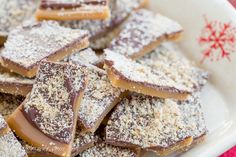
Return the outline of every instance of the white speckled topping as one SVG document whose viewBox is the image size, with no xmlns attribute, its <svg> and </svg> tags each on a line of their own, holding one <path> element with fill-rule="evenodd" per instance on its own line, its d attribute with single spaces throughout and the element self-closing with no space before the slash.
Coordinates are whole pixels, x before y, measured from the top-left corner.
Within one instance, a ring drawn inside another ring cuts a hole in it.
<svg viewBox="0 0 236 157">
<path fill-rule="evenodd" d="M 90 64 L 96 65 L 102 62 L 102 60 L 91 48 L 87 48 L 87 49 L 82 50 L 69 56 L 67 60 L 67 61 L 75 63 L 77 63 L 82 62 L 80 61 L 86 62 Z"/>
<path fill-rule="evenodd" d="M 0 113 L 5 119 L 9 117 L 7 116 L 11 116 L 9 115 L 14 112 L 17 107 L 21 104 L 24 99 L 23 97 L 19 96 L 15 96 L 10 94 L 6 94 L 0 93 Z"/>
<path fill-rule="evenodd" d="M 108 29 L 112 28 L 117 25 L 121 23 L 129 14 L 131 11 L 137 8 L 142 4 L 144 0 L 110 0 L 109 3 L 110 8 L 111 12 L 111 18 L 107 20 L 87 20 L 71 21 L 67 22 L 69 21 L 61 22 L 60 24 L 67 27 L 78 29 L 87 29 L 92 37 L 96 37 L 97 35 L 102 33 L 106 33 Z"/>
<path fill-rule="evenodd" d="M 114 101 L 118 99 L 123 91 L 117 88 L 114 88 L 111 84 L 109 80 L 105 71 L 94 66 L 86 64 L 87 63 L 77 62 L 78 65 L 86 66 L 88 77 L 88 83 L 86 89 L 85 89 L 83 98 L 80 105 L 79 113 L 78 118 L 79 124 L 83 126 L 85 129 L 89 129 L 95 131 L 100 124 L 100 122 L 113 107 L 115 105 Z"/>
<path fill-rule="evenodd" d="M 131 56 L 135 55 L 144 49 L 145 46 L 147 46 L 153 42 L 160 40 L 176 33 L 178 33 L 182 31 L 182 27 L 176 22 L 170 19 L 159 14 L 155 14 L 150 11 L 143 9 L 140 10 L 136 12 L 133 12 L 124 25 L 122 30 L 118 36 L 111 42 L 110 49 L 115 51 L 116 52 L 127 56 Z"/>
<path fill-rule="evenodd" d="M 130 82 L 134 82 L 142 84 L 145 86 L 153 87 L 164 91 L 177 92 L 189 92 L 189 89 L 180 84 L 179 84 L 174 80 L 172 78 L 168 77 L 167 73 L 172 73 L 171 69 L 168 71 L 163 71 L 163 69 L 156 69 L 154 73 L 153 71 L 154 70 L 150 67 L 136 62 L 122 55 L 106 49 L 105 52 L 106 56 L 105 58 L 105 62 L 111 63 L 113 65 L 108 65 L 111 70 L 115 70 L 115 72 L 119 73 L 122 77 Z"/>
<path fill-rule="evenodd" d="M 89 146 L 87 145 L 89 145 L 93 146 L 95 142 L 99 141 L 98 140 L 98 136 L 94 133 L 89 132 L 85 133 L 81 132 L 81 130 L 77 128 L 75 136 L 72 150 L 72 154 L 75 156 L 77 155 L 86 148 Z"/>
<path fill-rule="evenodd" d="M 33 12 L 35 11 L 37 2 L 32 0 L 1 0 L 0 11 L 0 35 L 2 31 L 3 32 L 8 32 L 20 24 L 25 20 L 31 17 Z"/>
<path fill-rule="evenodd" d="M 8 127 L 7 124 L 4 119 L 2 115 L 0 115 L 0 134 L 3 128 L 4 129 Z"/>
<path fill-rule="evenodd" d="M 0 137 L 0 156 L 3 157 L 26 157 L 27 155 L 24 149 L 21 145 L 19 141 L 16 138 L 12 132 L 8 132 L 8 133 Z"/>
<path fill-rule="evenodd" d="M 69 143 L 72 139 L 72 134 L 74 127 L 74 120 L 76 115 L 74 115 L 74 102 L 75 94 L 74 90 L 79 91 L 83 90 L 85 87 L 85 75 L 84 70 L 74 65 L 56 63 L 48 62 L 43 62 L 40 66 L 31 94 L 28 96 L 26 101 L 24 101 L 23 110 L 28 117 L 35 126 L 43 133 L 47 135 L 56 140 L 60 141 L 64 143 Z M 72 81 L 77 81 L 75 83 Z"/>
<path fill-rule="evenodd" d="M 112 114 L 108 122 L 106 129 L 106 141 L 124 142 L 132 145 L 136 145 L 141 148 L 156 147 L 166 148 L 177 142 L 181 141 L 190 136 L 189 132 L 185 126 L 180 108 L 178 107 L 177 103 L 172 100 L 168 99 L 161 99 L 147 96 L 139 95 L 132 95 L 131 99 L 124 99 L 117 107 Z"/>
<path fill-rule="evenodd" d="M 60 26 L 55 22 L 49 21 L 47 22 L 35 23 L 30 25 L 18 27 L 9 33 L 8 39 L 5 44 L 5 48 L 2 51 L 1 56 L 5 59 L 7 59 L 25 68 L 30 68 L 44 59 L 54 54 L 58 51 L 74 43 L 87 38 L 87 31 L 81 30 L 74 30 L 66 28 Z"/>
<path fill-rule="evenodd" d="M 146 55 L 138 60 L 139 63 L 146 65 L 152 68 L 152 69 L 155 74 L 156 69 L 160 70 L 161 69 L 164 73 L 165 71 L 166 77 L 170 78 L 178 84 L 183 86 L 192 91 L 196 91 L 201 89 L 201 87 L 205 85 L 207 81 L 208 75 L 208 73 L 204 71 L 193 66 L 185 57 L 175 50 L 171 50 L 171 49 L 167 47 L 172 45 L 163 44 L 151 52 L 150 54 Z"/>
<path fill-rule="evenodd" d="M 79 153 L 79 157 L 136 157 L 138 156 L 137 153 L 129 149 L 122 148 L 113 146 L 103 143 L 99 144 L 97 144 L 97 145 L 87 150 L 80 154 Z"/>
<path fill-rule="evenodd" d="M 187 129 L 192 137 L 195 139 L 207 133 L 207 129 L 206 126 L 203 112 L 202 107 L 200 103 L 199 93 L 196 93 L 188 98 L 186 101 L 178 101 L 177 103 L 181 111 L 182 117 L 183 115 L 183 120 L 185 124 Z"/>
<path fill-rule="evenodd" d="M 3 84 L 6 83 L 18 84 L 27 85 L 33 85 L 34 81 L 35 80 L 31 79 L 25 78 L 19 75 L 11 73 L 5 72 L 0 72 L 0 84 L 3 83 Z"/>
</svg>

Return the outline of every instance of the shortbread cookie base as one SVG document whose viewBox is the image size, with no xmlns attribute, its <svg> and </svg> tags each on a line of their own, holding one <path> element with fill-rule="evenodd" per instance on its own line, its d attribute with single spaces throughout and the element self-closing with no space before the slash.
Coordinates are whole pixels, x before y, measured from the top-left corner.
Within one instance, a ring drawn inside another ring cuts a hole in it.
<svg viewBox="0 0 236 157">
<path fill-rule="evenodd" d="M 131 82 L 127 80 L 122 78 L 121 76 L 116 74 L 116 72 L 112 69 L 107 67 L 109 66 L 105 65 L 105 69 L 107 69 L 107 71 L 108 77 L 114 87 L 125 89 L 136 92 L 137 91 L 140 93 L 147 95 L 164 98 L 172 98 L 180 100 L 185 100 L 189 94 L 187 93 L 178 93 L 163 91 L 154 87 L 148 87 L 139 83 L 135 82 Z"/>
<path fill-rule="evenodd" d="M 46 60 L 49 61 L 59 61 L 64 58 L 72 54 L 77 51 L 88 47 L 89 45 L 88 39 L 87 38 L 80 41 L 76 41 L 73 43 L 68 47 L 64 47 L 56 52 L 52 55 L 51 55 L 44 59 Z M 10 71 L 12 71 L 21 75 L 27 77 L 31 78 L 35 76 L 37 72 L 38 68 L 39 65 L 36 65 L 29 69 L 19 65 L 3 57 L 1 59 L 1 63 L 3 67 L 10 69 Z"/>
<path fill-rule="evenodd" d="M 21 106 L 17 108 L 15 112 L 7 119 L 7 121 L 11 129 L 14 130 L 17 135 L 22 139 L 31 145 L 38 148 L 42 148 L 46 151 L 62 157 L 70 157 L 72 149 L 73 140 L 68 144 L 60 142 L 48 137 L 36 128 L 27 120 L 22 111 L 22 109 L 23 103 Z M 78 113 L 79 104 L 80 104 L 83 95 L 82 91 L 80 95 L 76 101 L 75 99 L 77 105 L 75 105 L 75 113 L 73 114 L 77 115 Z M 77 120 L 77 116 L 73 116 L 75 117 L 74 123 L 74 129 L 76 124 Z M 71 139 L 74 139 L 75 132 L 75 128 L 74 130 L 73 128 L 73 138 Z"/>
<path fill-rule="evenodd" d="M 152 51 L 153 50 L 163 42 L 166 41 L 177 41 L 181 40 L 182 36 L 183 36 L 183 32 L 179 32 L 175 33 L 169 36 L 165 37 L 163 37 L 159 39 L 154 42 L 153 42 L 146 46 L 140 51 L 130 56 L 129 57 L 135 60 L 142 57 L 146 54 Z"/>
<path fill-rule="evenodd" d="M 6 83 L 0 82 L 0 92 L 5 93 L 16 95 L 20 95 L 25 96 L 31 91 L 32 87 L 32 85 L 22 85 L 14 83 Z"/>
<path fill-rule="evenodd" d="M 96 7 L 96 9 L 92 10 L 86 10 L 86 8 L 80 10 L 79 8 L 78 11 L 75 9 L 59 10 L 54 10 L 38 9 L 36 12 L 35 16 L 37 20 L 57 20 L 61 21 L 72 20 L 85 20 L 92 19 L 90 20 L 103 19 L 108 19 L 110 16 L 110 11 L 108 6 L 99 6 L 101 7 Z"/>
</svg>

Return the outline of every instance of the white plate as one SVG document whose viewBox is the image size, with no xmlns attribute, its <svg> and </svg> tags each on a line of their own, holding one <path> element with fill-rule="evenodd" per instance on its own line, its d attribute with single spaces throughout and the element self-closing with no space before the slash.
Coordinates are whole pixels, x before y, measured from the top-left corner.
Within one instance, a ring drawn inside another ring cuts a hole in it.
<svg viewBox="0 0 236 157">
<path fill-rule="evenodd" d="M 229 4 L 227 0 L 151 0 L 150 9 L 168 16 L 178 21 L 184 28 L 185 32 L 183 40 L 180 42 L 180 46 L 184 52 L 186 56 L 197 63 L 201 66 L 209 71 L 211 75 L 208 85 L 203 89 L 202 96 L 202 105 L 204 109 L 206 122 L 209 132 L 206 141 L 183 154 L 180 156 L 189 157 L 206 157 L 217 156 L 236 144 L 236 76 L 236 53 L 230 54 L 231 62 L 225 58 L 212 61 L 208 58 L 205 59 L 203 63 L 200 63 L 203 57 L 202 51 L 205 47 L 200 46 L 198 40 L 201 35 L 203 29 L 206 25 L 205 17 L 209 22 L 216 21 L 214 28 L 220 23 L 222 24 L 231 22 L 231 27 L 236 27 L 236 13 L 234 8 Z M 155 157 L 155 154 L 146 154 L 145 157 Z M 215 59 L 218 53 L 222 51 L 215 52 Z M 236 30 L 234 33 L 236 38 Z M 205 45 L 208 46 L 209 42 Z"/>
</svg>

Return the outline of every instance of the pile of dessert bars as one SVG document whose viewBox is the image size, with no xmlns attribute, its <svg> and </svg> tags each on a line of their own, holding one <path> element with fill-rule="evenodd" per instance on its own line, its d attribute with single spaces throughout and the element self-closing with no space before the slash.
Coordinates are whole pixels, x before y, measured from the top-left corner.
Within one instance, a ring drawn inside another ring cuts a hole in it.
<svg viewBox="0 0 236 157">
<path fill-rule="evenodd" d="M 175 42 L 181 38 L 183 30 L 180 24 L 169 18 L 145 9 L 149 4 L 148 0 L 2 0 L 0 6 L 0 64 L 0 157 L 68 157 L 72 156 L 85 157 L 138 157 L 150 150 L 160 156 L 164 156 L 174 153 L 181 153 L 203 141 L 207 133 L 202 109 L 199 98 L 199 93 L 207 81 L 208 73 L 196 67 L 182 55 L 180 50 Z"/>
</svg>

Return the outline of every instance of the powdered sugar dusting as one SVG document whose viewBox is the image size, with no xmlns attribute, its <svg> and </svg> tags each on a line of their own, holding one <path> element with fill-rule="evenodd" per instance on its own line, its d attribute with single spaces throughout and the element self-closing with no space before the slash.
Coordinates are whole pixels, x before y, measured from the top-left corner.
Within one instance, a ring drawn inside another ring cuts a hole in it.
<svg viewBox="0 0 236 157">
<path fill-rule="evenodd" d="M 78 119 L 83 126 L 88 129 L 93 129 L 98 127 L 97 121 L 102 120 L 114 105 L 114 101 L 118 99 L 122 91 L 122 90 L 113 87 L 110 82 L 107 76 L 105 71 L 102 70 L 92 66 L 87 66 L 88 76 L 88 84 L 85 90 L 84 96 L 80 106 L 79 115 Z"/>
<path fill-rule="evenodd" d="M 36 23 L 30 25 L 17 27 L 17 28 L 10 32 L 7 42 L 5 44 L 5 48 L 2 50 L 1 57 L 5 58 L 17 64 L 26 68 L 30 68 L 44 59 L 55 53 L 59 50 L 67 46 L 76 41 L 78 41 L 87 38 L 87 31 L 81 30 L 74 30 L 66 28 L 60 26 L 55 22 L 50 21 L 46 22 Z"/>
<path fill-rule="evenodd" d="M 0 132 L 1 132 L 3 128 L 4 130 L 7 126 L 7 124 L 1 114 L 0 117 Z"/>
<path fill-rule="evenodd" d="M 187 130 L 184 125 L 181 114 L 181 110 L 179 109 L 177 104 L 173 101 L 168 99 L 160 99 L 146 96 L 138 95 L 133 95 L 130 100 L 124 99 L 118 106 L 113 113 L 108 123 L 106 130 L 106 140 L 112 140 L 124 142 L 133 144 L 143 148 L 153 147 L 157 146 L 166 148 L 173 144 L 182 140 L 190 136 Z"/>
<path fill-rule="evenodd" d="M 128 19 L 119 35 L 111 42 L 110 49 L 113 50 L 118 53 L 128 56 L 132 56 L 140 52 L 146 46 L 158 40 L 162 40 L 167 37 L 174 34 L 182 31 L 182 27 L 176 22 L 170 19 L 159 14 L 155 14 L 150 11 L 143 9 L 140 10 L 132 13 L 132 14 Z"/>
<path fill-rule="evenodd" d="M 31 93 L 25 102 L 23 106 L 23 110 L 32 121 L 40 130 L 40 131 L 54 139 L 68 143 L 72 140 L 72 132 L 74 125 L 74 98 L 74 94 L 70 88 L 67 80 L 70 80 L 73 76 L 79 76 L 77 84 L 84 84 L 85 80 L 83 73 L 85 72 L 80 69 L 81 68 L 77 68 L 78 75 L 76 75 L 73 70 L 73 75 L 71 75 L 71 70 L 73 65 L 55 63 L 45 62 L 41 64 L 34 86 Z M 79 87 L 84 88 L 84 85 Z"/>
<path fill-rule="evenodd" d="M 8 32 L 20 24 L 25 20 L 31 17 L 33 12 L 35 11 L 37 2 L 30 0 L 1 0 L 0 11 L 0 35 L 2 31 L 3 32 Z"/>
<path fill-rule="evenodd" d="M 25 78 L 19 75 L 11 73 L 6 72 L 2 72 L 1 74 L 0 72 L 0 83 L 1 81 L 0 85 L 2 83 L 11 83 L 15 84 L 14 83 L 18 84 L 27 85 L 33 85 L 34 81 L 35 80 L 31 79 Z"/>
<path fill-rule="evenodd" d="M 131 82 L 134 82 L 139 83 L 158 88 L 161 90 L 168 90 L 172 89 L 173 91 L 171 92 L 187 92 L 190 90 L 189 89 L 177 83 L 172 79 L 166 75 L 166 71 L 164 71 L 161 69 L 156 69 L 154 73 L 151 67 L 141 64 L 126 57 L 122 55 L 109 50 L 110 49 L 106 49 L 105 51 L 106 57 L 105 56 L 105 61 L 110 62 L 112 62 L 111 68 L 115 69 L 118 72 L 124 77 Z M 170 71 L 167 72 L 171 72 L 171 69 Z"/>
<path fill-rule="evenodd" d="M 152 69 L 155 74 L 156 69 L 160 69 L 167 75 L 165 76 L 170 78 L 178 84 L 183 86 L 188 89 L 192 91 L 196 91 L 201 89 L 201 87 L 205 85 L 207 81 L 208 76 L 207 72 L 205 72 L 202 70 L 195 67 L 182 55 L 177 51 L 179 50 L 175 50 L 168 48 L 172 45 L 163 44 L 151 52 L 150 54 L 146 55 L 138 60 L 139 63 L 146 65 L 152 68 Z"/>
<path fill-rule="evenodd" d="M 26 157 L 27 155 L 24 149 L 16 138 L 12 132 L 8 132 L 8 133 L 0 137 L 0 156 L 3 157 Z"/>
<path fill-rule="evenodd" d="M 79 153 L 79 157 L 135 157 L 138 155 L 135 152 L 129 149 L 112 146 L 104 143 L 100 143 L 102 144 L 97 144 L 97 145 L 87 150 L 80 154 Z"/>
</svg>

